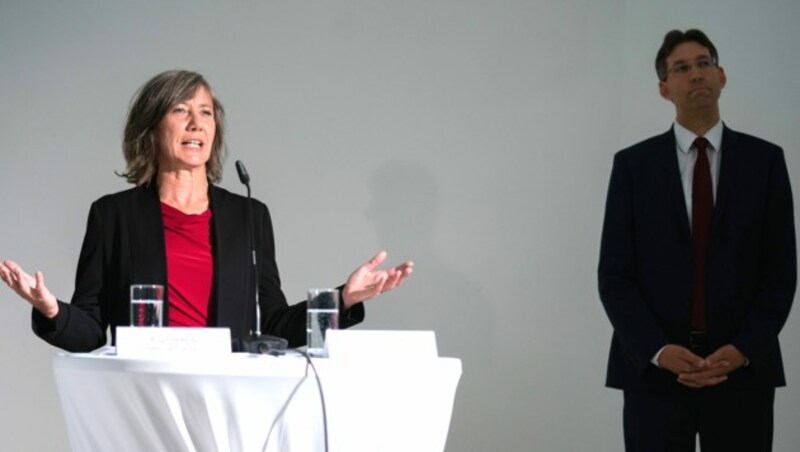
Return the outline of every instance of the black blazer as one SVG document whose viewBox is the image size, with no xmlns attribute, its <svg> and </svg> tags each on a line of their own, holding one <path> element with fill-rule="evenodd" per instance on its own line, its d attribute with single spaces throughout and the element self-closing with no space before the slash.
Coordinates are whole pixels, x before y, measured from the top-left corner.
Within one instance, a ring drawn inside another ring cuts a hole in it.
<svg viewBox="0 0 800 452">
<path fill-rule="evenodd" d="M 72 352 L 90 351 L 106 344 L 106 330 L 110 325 L 113 343 L 116 325 L 126 326 L 130 323 L 129 289 L 131 284 L 162 284 L 165 288 L 168 282 L 164 233 L 160 202 L 155 184 L 151 184 L 149 188 L 142 186 L 100 198 L 92 204 L 77 270 L 75 292 L 70 304 L 59 301 L 59 312 L 54 320 L 49 320 L 33 309 L 33 328 L 35 333 L 51 344 Z M 247 199 L 210 184 L 209 193 L 212 215 L 212 242 L 214 269 L 209 325 L 229 327 L 234 338 L 248 335 L 255 325 L 254 291 L 249 242 Z M 275 254 L 273 230 L 268 207 L 254 199 L 252 211 L 260 279 L 261 332 L 286 338 L 292 348 L 306 343 L 306 302 L 289 306 L 281 289 Z M 340 314 L 340 327 L 346 328 L 363 320 L 364 307 L 360 303 Z M 169 303 L 165 292 L 164 323 L 168 325 Z"/>
<path fill-rule="evenodd" d="M 674 132 L 670 130 L 615 154 L 608 192 L 598 271 L 600 297 L 614 330 L 611 345 L 606 384 L 611 387 L 626 389 L 671 387 L 677 385 L 674 375 L 651 364 L 651 360 L 660 348 L 669 343 L 688 345 L 691 326 L 694 276 L 690 226 L 679 173 Z M 725 127 L 722 137 L 720 170 L 710 238 L 707 303 L 710 350 L 729 343 L 735 345 L 750 361 L 750 365 L 730 374 L 726 386 L 767 387 L 784 386 L 785 380 L 778 335 L 788 316 L 794 297 L 797 278 L 792 194 L 782 150 L 773 144 Z"/>
</svg>

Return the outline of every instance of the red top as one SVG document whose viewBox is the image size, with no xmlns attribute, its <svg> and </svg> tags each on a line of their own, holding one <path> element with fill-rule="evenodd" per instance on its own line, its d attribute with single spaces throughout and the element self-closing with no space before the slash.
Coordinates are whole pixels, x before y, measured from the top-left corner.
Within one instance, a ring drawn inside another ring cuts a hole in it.
<svg viewBox="0 0 800 452">
<path fill-rule="evenodd" d="M 169 326 L 207 326 L 213 279 L 213 261 L 210 231 L 210 222 L 212 215 L 210 209 L 200 214 L 187 214 L 162 202 L 161 209 L 165 233 L 165 240 L 167 263 L 167 294 L 169 302 Z"/>
</svg>

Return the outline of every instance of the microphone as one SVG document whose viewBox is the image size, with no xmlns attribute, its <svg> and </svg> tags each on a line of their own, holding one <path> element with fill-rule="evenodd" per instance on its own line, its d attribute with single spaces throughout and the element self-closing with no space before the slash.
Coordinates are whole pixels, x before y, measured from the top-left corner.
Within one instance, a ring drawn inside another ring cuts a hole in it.
<svg viewBox="0 0 800 452">
<path fill-rule="evenodd" d="M 243 338 L 237 338 L 232 341 L 232 347 L 233 351 L 237 351 L 262 354 L 269 353 L 273 351 L 285 350 L 288 346 L 287 339 L 261 334 L 261 311 L 259 299 L 259 277 L 257 257 L 254 239 L 254 227 L 252 215 L 252 201 L 249 175 L 242 161 L 238 160 L 235 163 L 240 182 L 246 186 L 247 190 L 249 233 L 249 244 L 251 255 L 252 269 L 255 293 L 255 326 L 250 335 Z"/>
<path fill-rule="evenodd" d="M 248 202 L 250 198 L 250 188 L 249 184 L 250 178 L 248 173 L 242 161 L 238 160 L 235 163 L 235 165 L 237 170 L 238 176 L 242 184 L 246 185 L 248 192 Z"/>
</svg>

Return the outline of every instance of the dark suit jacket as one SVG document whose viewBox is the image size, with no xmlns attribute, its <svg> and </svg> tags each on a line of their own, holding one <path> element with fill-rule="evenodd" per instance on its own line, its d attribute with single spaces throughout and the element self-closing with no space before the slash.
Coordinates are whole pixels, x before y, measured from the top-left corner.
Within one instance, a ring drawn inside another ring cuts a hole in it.
<svg viewBox="0 0 800 452">
<path fill-rule="evenodd" d="M 688 345 L 691 327 L 694 269 L 690 228 L 677 160 L 674 132 L 670 130 L 615 154 L 607 199 L 598 272 L 600 297 L 614 329 L 611 345 L 606 384 L 611 387 L 626 389 L 675 387 L 675 375 L 650 364 L 651 360 L 660 348 L 669 343 Z M 773 144 L 725 127 L 722 135 L 721 162 L 709 249 L 709 263 L 707 287 L 708 337 L 712 351 L 725 344 L 734 344 L 749 360 L 751 364 L 730 374 L 726 387 L 772 387 L 786 385 L 778 336 L 788 316 L 794 296 L 797 276 L 792 194 L 782 150 Z"/>
<path fill-rule="evenodd" d="M 90 351 L 106 344 L 106 329 L 111 325 L 112 339 L 117 325 L 130 324 L 129 289 L 131 284 L 167 284 L 166 252 L 160 202 L 155 184 L 149 187 L 138 187 L 103 197 L 92 204 L 77 270 L 75 292 L 70 304 L 59 301 L 59 312 L 54 321 L 45 318 L 34 309 L 33 328 L 35 333 L 51 344 L 72 352 Z M 234 338 L 247 335 L 255 325 L 254 291 L 249 242 L 247 198 L 233 194 L 212 184 L 209 189 L 214 270 L 209 325 L 229 327 Z M 268 207 L 254 199 L 252 211 L 260 281 L 259 281 L 262 333 L 288 338 L 290 346 L 300 346 L 306 343 L 306 303 L 288 306 L 280 285 L 280 280 L 275 259 L 273 231 Z M 364 312 L 362 303 L 340 314 L 340 326 L 345 328 L 363 320 Z M 169 300 L 165 298 L 164 323 L 169 324 Z"/>
</svg>

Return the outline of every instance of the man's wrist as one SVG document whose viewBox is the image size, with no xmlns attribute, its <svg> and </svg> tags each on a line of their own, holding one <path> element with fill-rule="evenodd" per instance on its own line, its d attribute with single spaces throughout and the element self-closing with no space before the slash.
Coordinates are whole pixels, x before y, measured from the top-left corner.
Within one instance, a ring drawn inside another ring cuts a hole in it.
<svg viewBox="0 0 800 452">
<path fill-rule="evenodd" d="M 659 363 L 659 358 L 662 353 L 667 346 L 666 344 L 665 346 L 661 347 L 651 360 L 651 363 L 656 366 L 656 367 L 661 368 L 661 367 Z"/>
</svg>

